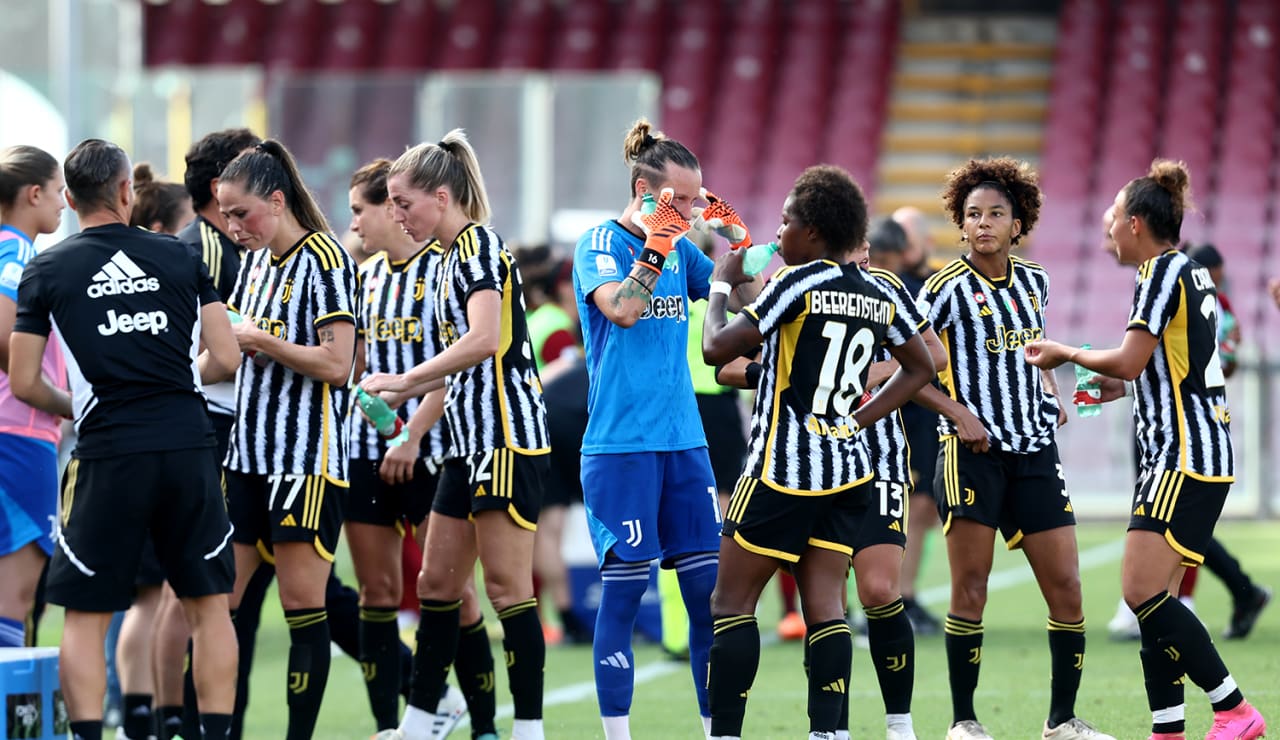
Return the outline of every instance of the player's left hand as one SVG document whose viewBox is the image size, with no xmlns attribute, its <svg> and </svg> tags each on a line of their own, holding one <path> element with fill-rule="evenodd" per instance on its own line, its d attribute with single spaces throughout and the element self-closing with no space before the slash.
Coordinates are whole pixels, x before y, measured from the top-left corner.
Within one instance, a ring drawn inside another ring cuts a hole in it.
<svg viewBox="0 0 1280 740">
<path fill-rule="evenodd" d="M 1057 422 L 1057 427 L 1060 428 L 1068 423 L 1070 416 L 1065 406 L 1059 404 L 1059 410 Z"/>
<path fill-rule="evenodd" d="M 406 443 L 389 448 L 379 466 L 379 476 L 388 484 L 395 485 L 408 482 L 413 479 L 413 472 L 419 451 L 419 445 Z"/>
<path fill-rule="evenodd" d="M 368 376 L 359 384 L 367 393 L 374 394 L 384 391 L 399 393 L 407 390 L 404 374 L 375 373 Z"/>
<path fill-rule="evenodd" d="M 747 227 L 733 206 L 705 188 L 700 188 L 700 196 L 708 202 L 707 207 L 693 209 L 692 227 L 700 231 L 716 233 L 729 241 L 733 250 L 752 245 L 751 237 Z"/>
<path fill-rule="evenodd" d="M 746 250 L 740 249 L 733 249 L 720 256 L 716 261 L 711 278 L 712 282 L 719 281 L 726 282 L 735 287 L 751 282 L 753 278 L 745 274 L 743 267 Z"/>
<path fill-rule="evenodd" d="M 1046 339 L 1036 339 L 1024 346 L 1024 356 L 1028 363 L 1045 370 L 1053 370 L 1068 361 L 1074 348 Z"/>
<path fill-rule="evenodd" d="M 1088 382 L 1099 384 L 1100 395 L 1100 399 L 1102 403 L 1110 402 L 1124 397 L 1126 394 L 1125 382 L 1123 380 L 1099 374 L 1095 374 L 1090 377 Z"/>
<path fill-rule="evenodd" d="M 257 341 L 262 332 L 253 321 L 243 320 L 230 324 L 233 333 L 242 352 L 251 356 L 261 348 Z"/>
</svg>

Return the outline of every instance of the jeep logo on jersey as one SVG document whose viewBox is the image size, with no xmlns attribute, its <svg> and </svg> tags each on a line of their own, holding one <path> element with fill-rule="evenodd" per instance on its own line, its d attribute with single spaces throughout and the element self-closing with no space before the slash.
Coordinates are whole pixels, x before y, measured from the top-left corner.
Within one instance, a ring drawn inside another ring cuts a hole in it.
<svg viewBox="0 0 1280 740">
<path fill-rule="evenodd" d="M 684 296 L 670 295 L 668 296 L 655 296 L 640 317 L 640 319 L 656 318 L 660 319 L 671 318 L 680 321 L 687 321 Z"/>
<path fill-rule="evenodd" d="M 92 278 L 92 282 L 87 289 L 87 295 L 91 298 L 158 291 L 160 287 L 158 279 L 149 276 L 121 251 L 117 251 Z"/>
<path fill-rule="evenodd" d="M 138 332 L 148 332 L 155 335 L 167 330 L 169 323 L 168 315 L 163 311 L 140 312 L 132 314 L 125 313 L 117 314 L 113 308 L 107 312 L 106 323 L 97 325 L 99 333 L 104 336 L 111 336 L 118 333 L 123 334 Z"/>
</svg>

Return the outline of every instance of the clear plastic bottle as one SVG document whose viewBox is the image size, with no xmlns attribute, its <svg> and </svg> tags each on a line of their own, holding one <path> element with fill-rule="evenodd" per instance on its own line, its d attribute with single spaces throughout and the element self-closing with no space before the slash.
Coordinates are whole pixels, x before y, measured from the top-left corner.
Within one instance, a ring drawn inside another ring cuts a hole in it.
<svg viewBox="0 0 1280 740">
<path fill-rule="evenodd" d="M 1101 384 L 1097 382 L 1090 382 L 1090 378 L 1094 377 L 1096 373 L 1076 363 L 1075 368 L 1076 385 L 1073 398 L 1079 417 L 1086 417 L 1095 416 L 1101 413 Z M 1092 347 L 1088 344 L 1083 344 L 1081 349 L 1086 350 Z"/>
<path fill-rule="evenodd" d="M 743 258 L 743 270 L 746 275 L 753 276 L 762 272 L 768 265 L 780 247 L 775 241 L 748 247 Z"/>
<path fill-rule="evenodd" d="M 645 192 L 642 197 L 642 203 L 640 211 L 642 215 L 648 215 L 655 212 L 658 204 L 651 192 Z"/>
<path fill-rule="evenodd" d="M 403 443 L 407 439 L 408 430 L 404 428 L 403 421 L 389 405 L 378 396 L 369 394 L 363 388 L 356 386 L 355 393 L 357 401 L 382 438 L 388 441 L 393 447 Z"/>
</svg>

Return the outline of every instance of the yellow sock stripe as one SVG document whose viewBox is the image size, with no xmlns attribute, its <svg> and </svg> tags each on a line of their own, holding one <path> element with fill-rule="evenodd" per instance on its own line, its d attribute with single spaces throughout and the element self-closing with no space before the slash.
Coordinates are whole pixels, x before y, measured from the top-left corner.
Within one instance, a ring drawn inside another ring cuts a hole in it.
<svg viewBox="0 0 1280 740">
<path fill-rule="evenodd" d="M 892 617 L 905 611 L 905 606 L 902 600 L 900 599 L 888 604 L 875 607 L 863 608 L 868 619 L 883 619 Z"/>
<path fill-rule="evenodd" d="M 292 630 L 299 629 L 315 625 L 323 622 L 327 620 L 327 612 L 321 608 L 321 610 L 288 617 L 286 617 L 287 626 Z"/>
<path fill-rule="evenodd" d="M 974 635 L 983 633 L 983 627 L 981 622 L 973 622 L 948 615 L 945 620 L 944 629 L 944 633 L 959 636 L 963 636 Z"/>
<path fill-rule="evenodd" d="M 463 634 L 472 634 L 483 631 L 486 629 L 483 618 L 473 625 L 467 626 L 462 628 Z"/>
<path fill-rule="evenodd" d="M 424 611 L 440 613 L 460 609 L 462 601 L 458 600 L 444 604 L 428 604 L 425 602 L 420 602 L 420 609 Z"/>
<path fill-rule="evenodd" d="M 398 615 L 398 610 L 393 607 L 386 608 L 370 607 L 361 607 L 359 611 L 359 619 L 366 622 L 379 623 L 396 622 Z"/>
<path fill-rule="evenodd" d="M 1170 598 L 1172 598 L 1170 594 L 1165 593 L 1157 603 L 1138 612 L 1136 616 L 1140 622 L 1145 620 L 1149 615 L 1165 603 Z"/>
<path fill-rule="evenodd" d="M 1047 629 L 1050 631 L 1064 631 L 1075 632 L 1083 634 L 1085 631 L 1085 620 L 1081 619 L 1079 622 L 1073 623 L 1062 622 L 1049 618 L 1047 621 Z"/>
<path fill-rule="evenodd" d="M 517 615 L 531 609 L 536 609 L 537 605 L 537 598 L 530 598 L 507 607 L 497 612 L 499 619 L 506 619 Z"/>
<path fill-rule="evenodd" d="M 851 631 L 847 623 L 842 622 L 816 631 L 809 635 L 807 639 L 808 644 L 812 647 L 820 640 L 829 637 L 840 634 L 851 634 Z"/>
<path fill-rule="evenodd" d="M 719 618 L 714 621 L 713 634 L 719 634 L 724 631 L 755 623 L 756 619 L 754 615 L 737 615 L 735 616 Z"/>
</svg>

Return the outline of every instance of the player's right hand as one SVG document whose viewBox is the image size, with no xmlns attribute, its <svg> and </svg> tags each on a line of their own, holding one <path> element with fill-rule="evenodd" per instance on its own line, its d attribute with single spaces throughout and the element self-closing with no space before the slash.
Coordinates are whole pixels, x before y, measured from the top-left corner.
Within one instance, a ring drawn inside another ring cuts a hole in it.
<svg viewBox="0 0 1280 740">
<path fill-rule="evenodd" d="M 388 484 L 395 485 L 408 482 L 413 479 L 413 472 L 419 451 L 419 445 L 405 443 L 389 448 L 379 466 L 379 476 Z"/>
<path fill-rule="evenodd" d="M 696 209 L 691 223 L 692 227 L 701 231 L 715 233 L 728 240 L 733 250 L 752 245 L 752 241 L 749 231 L 734 207 L 703 187 L 700 194 L 708 203 L 708 207 Z"/>
<path fill-rule="evenodd" d="M 962 444 L 975 453 L 984 453 L 990 450 L 990 442 L 988 432 L 980 420 L 970 411 L 966 408 L 953 420 L 957 428 L 957 437 Z"/>
<path fill-rule="evenodd" d="M 659 274 L 663 271 L 666 259 L 675 246 L 676 242 L 691 230 L 691 225 L 673 206 L 674 191 L 670 188 L 663 188 L 660 194 L 655 211 L 650 214 L 643 214 L 638 211 L 632 213 L 632 221 L 644 231 L 647 236 L 643 250 L 637 262 Z"/>
</svg>

